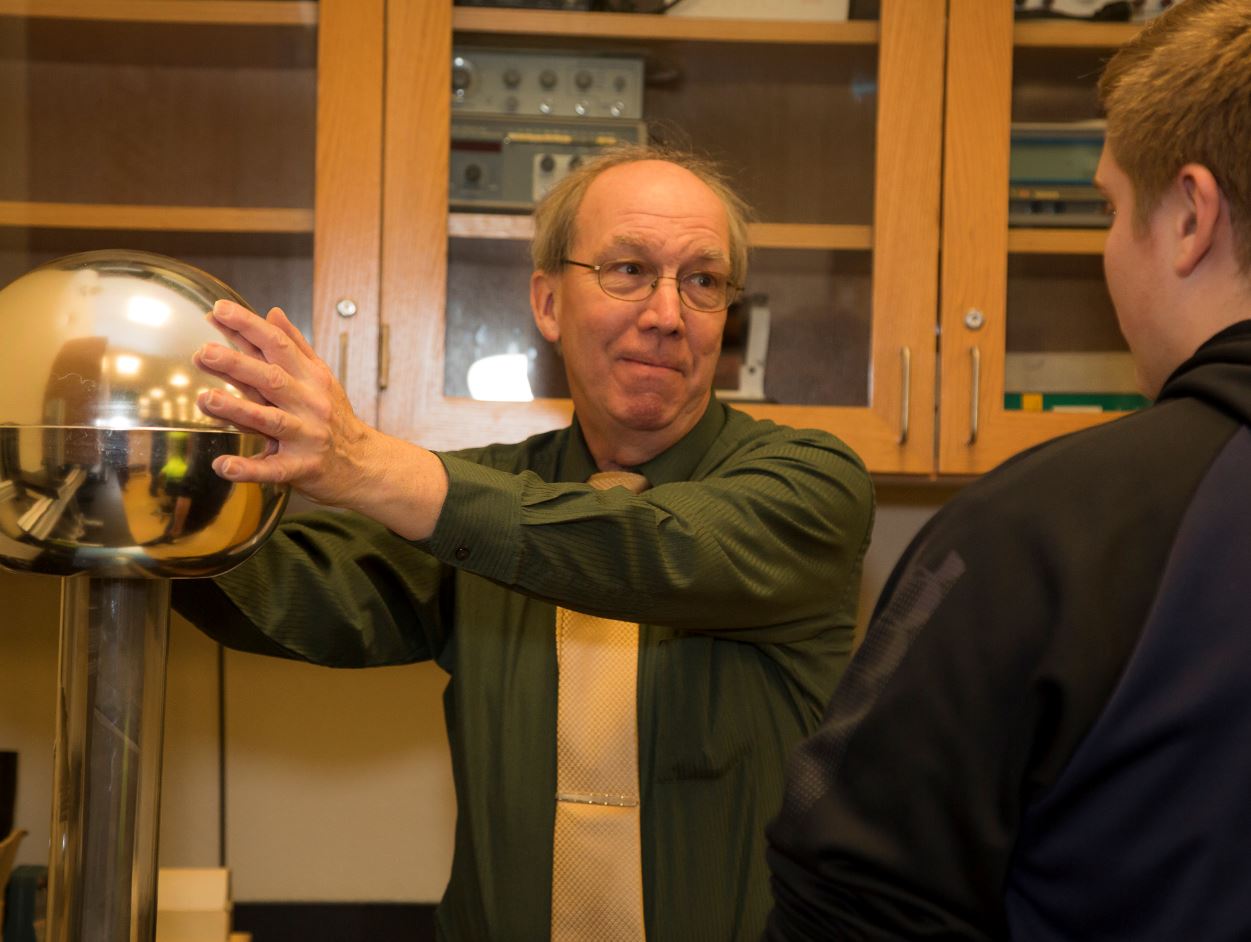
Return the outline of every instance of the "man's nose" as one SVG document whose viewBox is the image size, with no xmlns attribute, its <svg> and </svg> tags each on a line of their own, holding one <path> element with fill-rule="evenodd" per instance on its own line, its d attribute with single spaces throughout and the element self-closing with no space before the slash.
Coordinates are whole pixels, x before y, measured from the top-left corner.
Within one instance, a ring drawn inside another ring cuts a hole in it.
<svg viewBox="0 0 1251 942">
<path fill-rule="evenodd" d="M 660 276 L 644 312 L 641 325 L 645 329 L 657 329 L 665 333 L 676 333 L 683 327 L 682 301 L 678 289 L 678 280 L 671 276 Z"/>
</svg>

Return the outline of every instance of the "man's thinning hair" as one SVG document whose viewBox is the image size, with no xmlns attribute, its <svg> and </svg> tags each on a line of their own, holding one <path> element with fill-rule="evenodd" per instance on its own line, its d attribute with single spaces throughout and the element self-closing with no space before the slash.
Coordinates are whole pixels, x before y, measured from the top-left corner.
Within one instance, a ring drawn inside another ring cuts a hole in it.
<svg viewBox="0 0 1251 942">
<path fill-rule="evenodd" d="M 616 166 L 643 161 L 665 161 L 686 169 L 708 186 L 723 204 L 727 216 L 732 282 L 742 285 L 747 273 L 748 236 L 747 227 L 750 212 L 746 204 L 731 188 L 723 172 L 713 161 L 687 151 L 650 144 L 630 144 L 612 148 L 582 164 L 554 185 L 537 206 L 534 215 L 535 234 L 531 246 L 532 261 L 536 270 L 554 274 L 562 268 L 562 259 L 568 257 L 576 237 L 575 225 L 577 213 L 588 187 L 602 173 Z"/>
<path fill-rule="evenodd" d="M 1193 162 L 1205 166 L 1215 177 L 1230 205 L 1237 258 L 1242 271 L 1251 274 L 1251 0 L 1185 0 L 1152 21 L 1108 61 L 1099 83 L 1100 98 L 1107 116 L 1107 140 L 1115 159 L 1132 183 L 1135 199 L 1135 226 L 1142 230 L 1183 165 Z"/>
</svg>

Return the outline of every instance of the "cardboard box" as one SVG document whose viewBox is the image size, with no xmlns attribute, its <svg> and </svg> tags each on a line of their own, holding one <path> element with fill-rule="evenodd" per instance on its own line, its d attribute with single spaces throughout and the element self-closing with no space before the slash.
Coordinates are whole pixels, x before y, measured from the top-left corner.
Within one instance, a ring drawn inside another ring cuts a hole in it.
<svg viewBox="0 0 1251 942">
<path fill-rule="evenodd" d="M 229 939 L 232 907 L 229 885 L 229 871 L 221 868 L 160 868 L 158 876 L 156 934 L 156 942 L 225 942 Z"/>
</svg>

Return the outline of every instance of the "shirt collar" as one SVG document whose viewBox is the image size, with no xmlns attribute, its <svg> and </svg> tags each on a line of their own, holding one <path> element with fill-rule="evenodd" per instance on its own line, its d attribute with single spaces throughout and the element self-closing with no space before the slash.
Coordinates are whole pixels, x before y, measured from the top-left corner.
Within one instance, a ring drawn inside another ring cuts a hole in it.
<svg viewBox="0 0 1251 942">
<path fill-rule="evenodd" d="M 652 486 L 679 481 L 689 480 L 701 460 L 716 440 L 726 422 L 726 409 L 713 395 L 699 421 L 684 437 L 665 451 L 640 466 L 628 469 L 645 475 Z M 559 479 L 565 481 L 584 481 L 598 469 L 588 449 L 576 415 L 575 415 L 561 460 Z"/>
</svg>

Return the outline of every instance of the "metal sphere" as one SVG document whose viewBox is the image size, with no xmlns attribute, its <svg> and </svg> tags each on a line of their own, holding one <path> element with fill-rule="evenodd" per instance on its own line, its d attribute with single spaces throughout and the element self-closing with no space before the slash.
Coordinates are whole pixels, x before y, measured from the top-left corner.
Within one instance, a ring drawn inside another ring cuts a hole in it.
<svg viewBox="0 0 1251 942">
<path fill-rule="evenodd" d="M 272 530 L 288 497 L 285 486 L 227 483 L 210 468 L 217 455 L 259 453 L 267 443 L 199 411 L 196 396 L 214 387 L 239 395 L 227 382 L 196 367 L 191 356 L 207 341 L 227 342 L 206 316 L 218 298 L 244 299 L 216 278 L 178 260 L 140 251 L 99 251 L 72 255 L 43 264 L 0 290 L 0 505 L 0 566 L 22 571 L 126 577 L 207 576 L 227 570 L 248 556 Z"/>
</svg>

